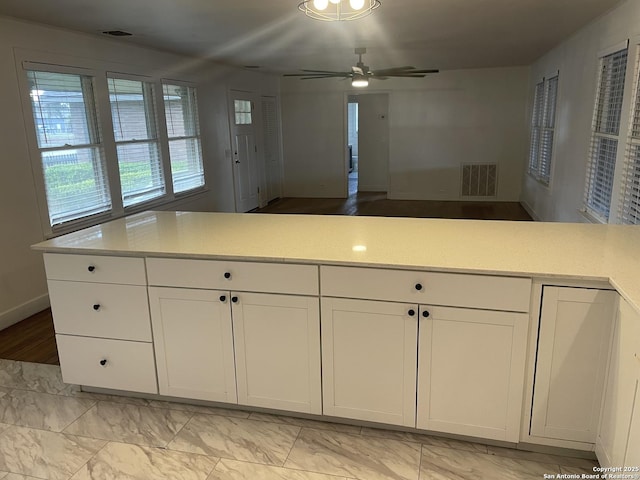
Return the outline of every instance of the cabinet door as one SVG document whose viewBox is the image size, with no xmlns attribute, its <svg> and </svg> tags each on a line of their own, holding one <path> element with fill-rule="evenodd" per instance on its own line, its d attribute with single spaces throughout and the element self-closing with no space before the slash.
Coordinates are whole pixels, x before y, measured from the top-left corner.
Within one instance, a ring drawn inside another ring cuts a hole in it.
<svg viewBox="0 0 640 480">
<path fill-rule="evenodd" d="M 640 349 L 637 342 L 640 337 L 640 316 L 625 300 L 621 299 L 615 325 L 602 407 L 602 411 L 596 444 L 596 454 L 602 467 L 619 467 L 625 463 L 625 450 L 628 456 L 631 452 L 626 448 L 628 442 L 633 445 L 634 434 L 630 433 L 630 424 L 635 416 L 636 428 L 640 411 L 637 406 L 634 411 L 634 397 L 638 398 L 637 383 L 638 361 L 635 355 L 640 355 Z"/>
<path fill-rule="evenodd" d="M 419 342 L 417 428 L 515 442 L 519 440 L 519 426 L 521 418 L 528 314 L 442 307 L 421 307 Z"/>
<path fill-rule="evenodd" d="M 614 319 L 617 293 L 593 289 L 558 287 L 544 287 L 540 321 L 536 371 L 531 426 L 531 434 L 542 437 L 591 443 L 595 443 L 605 376 L 611 329 Z"/>
<path fill-rule="evenodd" d="M 375 301 L 328 298 L 322 298 L 323 413 L 326 415 L 414 427 L 415 423 L 416 369 L 417 363 L 417 306 Z M 413 310 L 414 316 L 409 316 L 409 310 Z"/>
<path fill-rule="evenodd" d="M 238 387 L 238 404 L 308 413 L 321 414 L 320 339 L 319 306 L 317 297 L 246 293 L 232 293 L 236 367 Z"/>
<path fill-rule="evenodd" d="M 187 398 L 236 403 L 237 399 L 234 365 L 232 327 L 228 292 L 157 287 L 149 287 L 149 296 L 160 394 Z"/>
<path fill-rule="evenodd" d="M 631 420 L 625 458 L 624 465 L 628 467 L 640 467 L 640 352 L 634 356 L 634 358 L 638 364 L 635 366 L 637 375 L 636 376 L 634 388 L 634 403 Z M 639 472 L 626 472 L 628 473 L 637 475 Z"/>
</svg>

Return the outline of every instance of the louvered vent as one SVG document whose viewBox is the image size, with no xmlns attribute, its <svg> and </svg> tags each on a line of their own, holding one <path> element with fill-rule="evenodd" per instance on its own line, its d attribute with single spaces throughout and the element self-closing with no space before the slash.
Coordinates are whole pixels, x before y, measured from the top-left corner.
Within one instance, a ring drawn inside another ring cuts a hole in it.
<svg viewBox="0 0 640 480">
<path fill-rule="evenodd" d="M 461 193 L 462 197 L 495 197 L 497 194 L 497 164 L 462 164 L 462 182 Z"/>
</svg>

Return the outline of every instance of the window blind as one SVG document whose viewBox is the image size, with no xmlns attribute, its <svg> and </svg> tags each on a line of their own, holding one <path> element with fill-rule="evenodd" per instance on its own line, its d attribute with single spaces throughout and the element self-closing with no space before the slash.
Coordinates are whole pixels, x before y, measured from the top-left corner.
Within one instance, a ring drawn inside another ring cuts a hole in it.
<svg viewBox="0 0 640 480">
<path fill-rule="evenodd" d="M 621 223 L 628 224 L 640 225 L 640 54 L 636 60 L 636 64 L 634 76 L 634 88 L 635 96 L 634 103 L 632 107 L 630 127 L 625 153 L 625 162 L 624 171 L 622 177 L 622 200 L 620 204 L 620 219 Z"/>
<path fill-rule="evenodd" d="M 558 75 L 545 81 L 545 98 L 544 115 L 542 125 L 542 135 L 540 147 L 539 172 L 539 179 L 544 183 L 548 185 L 550 182 L 552 154 L 553 148 L 558 85 Z"/>
<path fill-rule="evenodd" d="M 29 92 L 38 146 L 42 164 L 50 224 L 52 226 L 80 218 L 111 210 L 111 201 L 105 168 L 102 141 L 97 119 L 96 104 L 93 91 L 93 78 L 88 76 L 28 70 Z"/>
<path fill-rule="evenodd" d="M 157 128 L 157 119 L 154 102 L 153 84 L 149 82 L 117 78 L 108 78 L 109 94 L 121 185 L 123 204 L 126 207 L 156 198 L 165 194 L 165 186 L 158 141 Z"/>
<path fill-rule="evenodd" d="M 537 175 L 539 164 L 539 152 L 541 132 L 542 122 L 542 117 L 544 102 L 544 81 L 537 84 L 535 90 L 531 129 L 531 141 L 529 161 L 529 173 L 535 176 Z"/>
<path fill-rule="evenodd" d="M 178 193 L 194 189 L 204 185 L 204 172 L 202 158 L 195 87 L 163 84 L 163 94 L 169 145 L 172 179 L 174 192 Z"/>
<path fill-rule="evenodd" d="M 558 83 L 558 77 L 557 75 L 549 79 L 545 79 L 536 85 L 533 110 L 531 133 L 531 143 L 529 161 L 529 173 L 542 183 L 546 185 L 550 183 L 555 123 Z"/>
<path fill-rule="evenodd" d="M 594 116 L 585 192 L 585 206 L 587 211 L 602 221 L 607 221 L 609 217 L 619 133 L 624 90 L 628 50 L 626 48 L 601 58 L 598 85 L 594 110 Z"/>
</svg>

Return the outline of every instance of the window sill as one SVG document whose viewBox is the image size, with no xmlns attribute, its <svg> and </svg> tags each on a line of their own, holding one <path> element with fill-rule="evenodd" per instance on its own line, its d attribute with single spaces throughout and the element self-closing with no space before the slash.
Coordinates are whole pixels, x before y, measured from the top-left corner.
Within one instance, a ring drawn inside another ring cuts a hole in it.
<svg viewBox="0 0 640 480">
<path fill-rule="evenodd" d="M 593 215 L 584 209 L 579 209 L 577 210 L 580 215 L 585 221 L 585 223 L 598 224 L 604 225 L 608 223 L 601 219 Z"/>
<path fill-rule="evenodd" d="M 139 204 L 130 206 L 118 213 L 112 212 L 114 211 L 93 215 L 95 216 L 85 217 L 52 227 L 52 231 L 49 234 L 45 235 L 45 239 L 49 239 L 103 223 L 130 215 L 153 209 L 161 209 L 165 210 L 170 209 L 176 204 L 185 200 L 195 198 L 207 194 L 210 190 L 205 186 L 176 194 L 170 199 L 155 199 Z"/>
</svg>

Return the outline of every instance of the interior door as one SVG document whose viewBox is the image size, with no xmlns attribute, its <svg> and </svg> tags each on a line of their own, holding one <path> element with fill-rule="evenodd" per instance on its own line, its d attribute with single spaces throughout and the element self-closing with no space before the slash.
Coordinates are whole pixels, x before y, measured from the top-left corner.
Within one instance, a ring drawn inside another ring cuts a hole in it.
<svg viewBox="0 0 640 480">
<path fill-rule="evenodd" d="M 254 95 L 250 93 L 230 90 L 230 118 L 232 142 L 232 155 L 235 193 L 235 202 L 236 212 L 246 212 L 258 207 L 259 203 L 259 181 L 255 127 L 256 120 Z"/>
<path fill-rule="evenodd" d="M 380 94 L 366 94 L 358 96 L 358 142 L 359 146 L 358 159 L 358 191 L 366 191 L 388 192 L 389 135 L 388 110 L 388 94 L 382 93 Z"/>
<path fill-rule="evenodd" d="M 266 185 L 266 202 L 282 196 L 282 165 L 280 151 L 280 134 L 277 105 L 275 97 L 263 96 L 261 98 L 263 134 L 263 144 L 264 160 L 267 184 Z"/>
</svg>

